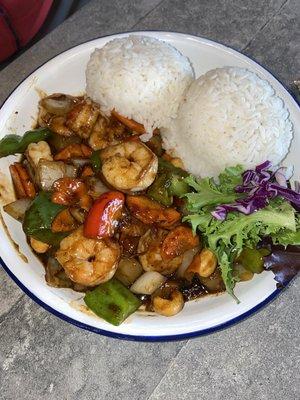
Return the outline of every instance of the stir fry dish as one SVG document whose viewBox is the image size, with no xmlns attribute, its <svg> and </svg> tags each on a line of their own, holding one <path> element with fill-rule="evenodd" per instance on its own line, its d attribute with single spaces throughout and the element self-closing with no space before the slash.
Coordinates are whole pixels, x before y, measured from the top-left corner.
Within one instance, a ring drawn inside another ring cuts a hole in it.
<svg viewBox="0 0 300 400">
<path fill-rule="evenodd" d="M 235 298 L 234 287 L 237 282 L 249 280 L 264 270 L 272 269 L 279 284 L 284 285 L 298 272 L 300 261 L 300 242 L 299 219 L 300 193 L 291 189 L 283 168 L 274 170 L 268 161 L 253 170 L 244 171 L 241 166 L 227 168 L 216 180 L 208 178 L 197 179 L 184 170 L 180 159 L 171 157 L 163 148 L 158 128 L 146 144 L 139 139 L 144 132 L 140 124 L 114 113 L 109 117 L 104 115 L 97 104 L 85 97 L 75 97 L 63 94 L 54 94 L 39 100 L 38 127 L 21 137 L 9 135 L 0 140 L 0 157 L 21 153 L 21 159 L 9 167 L 17 201 L 3 206 L 6 212 L 21 222 L 29 244 L 44 264 L 46 284 L 58 288 L 67 288 L 84 293 L 84 300 L 88 308 L 111 324 L 118 325 L 139 308 L 169 317 L 179 313 L 187 301 L 206 295 L 227 292 Z"/>
</svg>

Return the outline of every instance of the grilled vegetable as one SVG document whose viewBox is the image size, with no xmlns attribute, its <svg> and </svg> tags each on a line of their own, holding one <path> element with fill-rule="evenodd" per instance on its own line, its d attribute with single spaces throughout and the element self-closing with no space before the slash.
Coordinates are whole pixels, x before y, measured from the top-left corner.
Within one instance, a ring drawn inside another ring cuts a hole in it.
<svg viewBox="0 0 300 400">
<path fill-rule="evenodd" d="M 158 157 L 162 156 L 163 152 L 162 143 L 162 139 L 160 134 L 154 134 L 152 137 L 146 144 Z"/>
<path fill-rule="evenodd" d="M 126 318 L 140 307 L 141 301 L 128 289 L 120 282 L 114 278 L 102 284 L 101 284 L 95 289 L 86 293 L 84 301 L 89 308 L 97 315 L 113 325 L 120 325 Z"/>
<path fill-rule="evenodd" d="M 47 140 L 51 147 L 57 152 L 72 144 L 74 144 L 81 143 L 82 139 L 78 136 L 77 135 L 67 136 L 63 136 L 59 134 L 52 132 L 50 137 Z"/>
<path fill-rule="evenodd" d="M 154 271 L 147 271 L 138 278 L 133 284 L 130 289 L 133 292 L 137 294 L 145 294 L 150 295 L 156 291 L 166 280 L 166 277 L 165 277 L 158 272 Z"/>
<path fill-rule="evenodd" d="M 142 134 L 146 133 L 145 129 L 143 125 L 131 119 L 125 117 L 121 115 L 114 110 L 113 109 L 112 114 L 115 118 L 126 126 L 131 130 L 137 132 L 138 134 Z"/>
<path fill-rule="evenodd" d="M 170 186 L 170 182 L 169 178 L 167 174 L 158 174 L 158 175 L 154 182 L 149 188 L 147 192 L 147 195 L 152 199 L 167 207 L 172 205 L 173 201 L 172 194 L 171 196 L 168 189 Z"/>
<path fill-rule="evenodd" d="M 17 198 L 34 198 L 36 194 L 35 186 L 34 185 L 25 166 L 20 163 L 15 163 L 9 166 L 9 167 L 15 191 Z"/>
<path fill-rule="evenodd" d="M 50 191 L 54 182 L 59 179 L 67 177 L 72 178 L 76 177 L 77 168 L 75 166 L 67 164 L 61 161 L 56 161 L 40 160 L 37 168 L 36 175 L 36 179 L 38 184 L 43 190 Z"/>
<path fill-rule="evenodd" d="M 132 214 L 139 220 L 145 224 L 154 224 L 162 228 L 167 228 L 167 229 L 171 227 L 180 220 L 180 213 L 173 208 L 167 208 L 143 195 L 136 196 L 132 195 L 127 195 L 126 202 L 127 206 Z"/>
</svg>

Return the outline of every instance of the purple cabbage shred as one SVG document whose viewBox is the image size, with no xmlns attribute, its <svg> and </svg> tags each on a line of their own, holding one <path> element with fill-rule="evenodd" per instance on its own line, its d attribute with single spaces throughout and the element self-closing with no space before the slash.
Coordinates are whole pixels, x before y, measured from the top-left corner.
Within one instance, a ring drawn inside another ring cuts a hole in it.
<svg viewBox="0 0 300 400">
<path fill-rule="evenodd" d="M 246 196 L 230 204 L 224 204 L 217 206 L 212 213 L 213 217 L 219 220 L 224 220 L 226 217 L 228 212 L 235 211 L 248 215 L 257 211 L 265 207 L 269 204 L 269 200 L 279 196 L 290 202 L 297 210 L 300 209 L 300 197 L 299 188 L 295 190 L 288 188 L 288 183 L 285 174 L 286 169 L 282 167 L 273 172 L 271 171 L 272 165 L 270 161 L 266 161 L 259 165 L 253 170 L 246 170 L 242 175 L 242 184 L 235 187 L 236 193 L 244 194 Z"/>
</svg>

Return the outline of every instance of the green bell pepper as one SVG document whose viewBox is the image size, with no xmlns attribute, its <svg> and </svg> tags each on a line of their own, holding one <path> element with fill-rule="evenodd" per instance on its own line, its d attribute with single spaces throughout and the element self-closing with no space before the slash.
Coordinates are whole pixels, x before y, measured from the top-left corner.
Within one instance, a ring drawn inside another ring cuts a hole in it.
<svg viewBox="0 0 300 400">
<path fill-rule="evenodd" d="M 160 157 L 163 153 L 162 143 L 162 139 L 160 135 L 160 134 L 156 135 L 153 135 L 151 138 L 146 144 L 156 155 Z"/>
<path fill-rule="evenodd" d="M 174 175 L 171 179 L 170 185 L 168 190 L 170 195 L 180 197 L 189 192 L 189 186 L 183 179 L 185 178 Z"/>
<path fill-rule="evenodd" d="M 31 236 L 36 239 L 54 246 L 58 246 L 61 240 L 69 234 L 67 233 L 55 233 L 51 231 L 51 225 L 53 221 L 57 214 L 65 208 L 65 206 L 57 204 L 51 202 L 51 194 L 46 192 L 40 192 L 34 200 L 29 208 L 25 213 L 23 224 L 23 229 L 26 235 Z"/>
<path fill-rule="evenodd" d="M 263 271 L 264 261 L 263 257 L 270 254 L 269 250 L 264 248 L 258 249 L 254 249 L 245 247 L 242 251 L 237 259 L 238 262 L 241 263 L 244 268 L 249 271 L 253 273 L 259 274 Z"/>
<path fill-rule="evenodd" d="M 93 171 L 96 173 L 98 173 L 101 169 L 102 164 L 100 156 L 100 150 L 95 150 L 90 157 L 90 159 Z"/>
<path fill-rule="evenodd" d="M 173 199 L 168 190 L 168 189 L 170 185 L 170 180 L 167 174 L 163 173 L 164 174 L 159 174 L 156 178 L 153 184 L 149 187 L 147 191 L 147 195 L 152 199 L 158 202 L 167 207 L 172 205 Z"/>
<path fill-rule="evenodd" d="M 180 168 L 174 166 L 169 162 L 162 158 L 158 158 L 158 173 L 156 178 L 154 182 L 147 191 L 147 195 L 156 201 L 160 203 L 165 206 L 171 206 L 173 202 L 173 196 L 180 197 L 189 191 L 189 185 L 183 181 L 186 176 L 188 176 L 188 173 Z"/>
<path fill-rule="evenodd" d="M 51 134 L 47 140 L 47 141 L 51 147 L 52 148 L 57 152 L 61 151 L 61 150 L 70 145 L 73 144 L 81 143 L 83 141 L 82 140 L 79 136 L 75 135 L 69 136 L 68 137 L 57 134 L 58 133 L 51 132 Z"/>
<path fill-rule="evenodd" d="M 120 325 L 126 318 L 140 307 L 141 301 L 128 289 L 119 281 L 114 278 L 111 280 L 101 284 L 91 291 L 87 292 L 84 298 L 85 303 L 94 313 L 108 322 L 116 326 Z"/>
<path fill-rule="evenodd" d="M 13 134 L 5 136 L 0 142 L 0 158 L 19 153 L 24 153 L 27 148 L 29 144 L 34 143 L 48 139 L 51 135 L 51 131 L 47 128 L 39 128 L 34 130 L 28 131 L 22 136 L 15 135 Z"/>
</svg>

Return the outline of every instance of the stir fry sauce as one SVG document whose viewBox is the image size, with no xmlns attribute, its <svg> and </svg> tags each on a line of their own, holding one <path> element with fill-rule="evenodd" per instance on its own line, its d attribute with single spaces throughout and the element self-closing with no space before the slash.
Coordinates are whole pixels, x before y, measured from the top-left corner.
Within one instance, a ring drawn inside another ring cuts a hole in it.
<svg viewBox="0 0 300 400">
<path fill-rule="evenodd" d="M 184 179 L 187 175 L 180 160 L 172 157 L 164 151 L 159 131 L 155 131 L 149 142 L 143 143 L 139 137 L 144 131 L 140 125 L 115 113 L 109 117 L 103 114 L 98 105 L 86 98 L 57 93 L 40 100 L 37 129 L 26 135 L 14 144 L 22 155 L 20 162 L 12 165 L 10 169 L 17 199 L 8 209 L 21 220 L 30 245 L 45 267 L 45 278 L 48 285 L 87 293 L 85 299 L 87 306 L 111 323 L 118 324 L 128 315 L 139 307 L 166 316 L 172 316 L 181 311 L 185 302 L 210 294 L 222 293 L 225 289 L 215 257 L 205 246 L 200 236 L 194 234 L 189 225 L 182 222 L 185 211 L 185 202 L 181 197 L 187 189 Z"/>
</svg>

